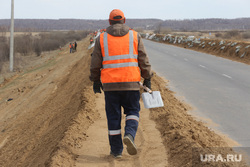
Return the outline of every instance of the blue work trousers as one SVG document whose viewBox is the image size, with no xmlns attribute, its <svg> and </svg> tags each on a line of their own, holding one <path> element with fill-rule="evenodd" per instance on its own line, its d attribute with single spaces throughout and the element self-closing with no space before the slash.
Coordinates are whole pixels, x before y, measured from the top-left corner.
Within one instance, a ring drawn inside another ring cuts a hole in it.
<svg viewBox="0 0 250 167">
<path fill-rule="evenodd" d="M 112 152 L 117 154 L 118 153 L 122 153 L 123 149 L 123 146 L 121 134 L 121 118 L 122 114 L 121 111 L 121 107 L 123 107 L 124 111 L 125 116 L 126 114 L 125 135 L 129 134 L 133 136 L 134 139 L 137 131 L 139 120 L 139 116 L 140 106 L 139 102 L 140 98 L 140 92 L 138 91 L 105 91 L 105 106 L 108 125 L 109 135 L 109 141 L 111 149 Z"/>
</svg>

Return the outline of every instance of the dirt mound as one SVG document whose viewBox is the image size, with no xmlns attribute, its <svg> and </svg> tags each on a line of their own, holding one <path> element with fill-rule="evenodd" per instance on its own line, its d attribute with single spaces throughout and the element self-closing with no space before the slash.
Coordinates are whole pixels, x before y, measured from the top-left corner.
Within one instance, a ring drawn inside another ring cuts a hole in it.
<svg viewBox="0 0 250 167">
<path fill-rule="evenodd" d="M 164 35 L 155 35 L 153 39 L 152 40 L 177 46 L 182 47 L 193 50 L 206 53 L 225 58 L 235 61 L 241 62 L 246 64 L 250 64 L 250 43 L 248 42 L 239 41 L 233 40 L 205 39 L 201 39 L 196 41 L 192 40 L 189 41 L 182 37 L 180 37 L 176 38 L 177 40 L 175 41 L 175 36 L 171 36 L 168 38 Z M 183 39 L 179 42 L 178 40 L 181 38 Z M 164 41 L 164 37 L 166 38 Z"/>
<path fill-rule="evenodd" d="M 91 124 L 96 120 L 99 115 L 98 113 L 93 110 L 95 109 L 93 109 L 95 105 L 94 101 L 94 97 L 91 88 L 93 88 L 88 86 L 81 90 L 81 103 L 78 110 L 80 109 L 80 110 L 77 116 L 72 121 L 72 125 L 69 127 L 67 129 L 62 140 L 61 140 L 57 146 L 53 151 L 50 156 L 50 159 L 46 162 L 46 166 L 55 166 L 66 167 L 73 166 L 78 155 L 74 153 L 74 150 L 82 147 L 82 142 L 85 141 L 88 136 L 86 132 Z"/>
<path fill-rule="evenodd" d="M 84 140 L 84 135 L 75 132 L 84 129 L 77 126 L 76 118 L 82 115 L 87 127 L 90 122 L 94 117 L 91 111 L 91 97 L 86 98 L 91 84 L 88 78 L 89 61 L 90 53 L 82 50 L 86 48 L 88 41 L 79 42 L 79 52 L 68 55 L 68 49 L 66 48 L 52 60 L 28 72 L 21 74 L 16 78 L 1 87 L 0 108 L 1 118 L 0 157 L 0 166 L 44 166 L 44 164 L 53 164 L 54 161 L 50 158 L 56 159 L 58 155 L 67 155 L 69 159 L 74 158 L 70 152 L 70 148 L 67 148 L 67 145 L 77 146 L 77 140 Z M 11 96 L 13 100 L 9 102 L 4 101 Z M 69 133 L 73 130 L 75 133 Z M 61 143 L 68 143 L 66 145 Z M 67 135 L 68 132 L 71 136 Z"/>
<path fill-rule="evenodd" d="M 185 48 L 189 48 L 194 50 L 210 54 L 217 56 L 226 58 L 232 60 L 248 64 L 250 64 L 250 43 L 242 42 L 242 41 L 215 40 L 207 39 L 205 39 L 200 42 L 205 42 L 206 45 L 203 48 L 203 45 L 197 44 L 193 44 L 193 47 L 189 47 L 188 44 L 181 44 L 181 46 Z M 220 42 L 223 41 L 226 43 L 220 45 Z M 237 51 L 237 47 L 239 47 L 239 51 Z"/>
</svg>

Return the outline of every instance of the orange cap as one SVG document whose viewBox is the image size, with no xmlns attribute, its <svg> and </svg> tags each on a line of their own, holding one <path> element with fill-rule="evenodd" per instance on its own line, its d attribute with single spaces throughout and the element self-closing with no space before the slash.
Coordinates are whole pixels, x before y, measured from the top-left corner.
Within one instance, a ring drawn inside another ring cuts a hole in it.
<svg viewBox="0 0 250 167">
<path fill-rule="evenodd" d="M 118 20 L 122 20 L 126 17 L 124 17 L 124 14 L 121 10 L 117 9 L 115 9 L 111 11 L 109 16 L 109 20 L 120 21 Z"/>
</svg>

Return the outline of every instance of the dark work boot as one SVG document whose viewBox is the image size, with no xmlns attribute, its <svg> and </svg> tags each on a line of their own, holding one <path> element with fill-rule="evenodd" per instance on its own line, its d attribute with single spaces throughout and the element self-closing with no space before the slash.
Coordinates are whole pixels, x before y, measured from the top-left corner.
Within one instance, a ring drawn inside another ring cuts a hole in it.
<svg viewBox="0 0 250 167">
<path fill-rule="evenodd" d="M 127 152 L 131 155 L 136 155 L 137 153 L 137 149 L 135 144 L 134 141 L 133 137 L 129 134 L 128 134 L 124 136 L 123 142 L 127 147 Z"/>
<path fill-rule="evenodd" d="M 112 156 L 115 158 L 120 159 L 118 158 L 122 158 L 122 154 L 120 153 L 116 154 L 111 151 L 110 154 Z"/>
</svg>

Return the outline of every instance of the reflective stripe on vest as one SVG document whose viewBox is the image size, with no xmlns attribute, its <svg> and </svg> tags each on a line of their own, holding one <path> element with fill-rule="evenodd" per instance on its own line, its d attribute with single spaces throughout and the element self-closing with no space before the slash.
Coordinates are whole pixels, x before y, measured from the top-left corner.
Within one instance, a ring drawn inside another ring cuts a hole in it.
<svg viewBox="0 0 250 167">
<path fill-rule="evenodd" d="M 103 69 L 110 68 L 128 67 L 131 66 L 138 67 L 138 62 L 131 62 L 119 63 L 105 64 L 106 61 L 114 60 L 131 59 L 137 59 L 138 57 L 138 55 L 134 55 L 133 52 L 133 45 L 134 41 L 133 32 L 131 29 L 129 32 L 129 54 L 125 55 L 123 55 L 109 56 L 108 43 L 108 35 L 105 31 L 103 39 L 104 45 L 104 50 L 105 56 L 103 58 Z"/>
<path fill-rule="evenodd" d="M 129 30 L 128 34 L 124 36 L 113 36 L 105 32 L 100 35 L 100 42 L 102 55 L 103 59 L 102 63 L 101 78 L 102 83 L 110 83 L 139 82 L 141 78 L 141 75 L 140 70 L 138 66 L 138 45 L 137 32 L 133 31 L 134 30 Z"/>
</svg>

